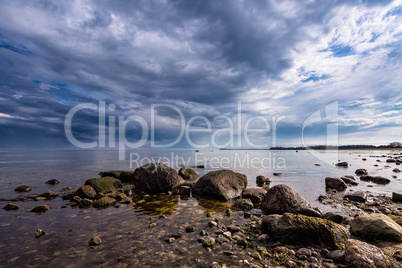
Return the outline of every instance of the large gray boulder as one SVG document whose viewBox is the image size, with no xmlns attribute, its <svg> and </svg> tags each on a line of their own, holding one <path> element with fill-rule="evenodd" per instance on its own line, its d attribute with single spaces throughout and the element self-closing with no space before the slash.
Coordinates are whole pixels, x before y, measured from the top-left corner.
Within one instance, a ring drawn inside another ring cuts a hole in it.
<svg viewBox="0 0 402 268">
<path fill-rule="evenodd" d="M 375 246 L 358 240 L 352 239 L 348 239 L 345 245 L 345 258 L 346 264 L 348 268 L 389 268 L 394 267 L 393 265 L 382 251 L 382 250 Z"/>
<path fill-rule="evenodd" d="M 288 186 L 283 184 L 279 184 L 269 189 L 267 193 L 265 194 L 261 203 L 261 208 L 265 214 L 283 214 L 288 212 L 291 213 L 297 213 L 309 216 L 319 217 L 323 216 L 319 212 L 311 208 L 310 204 L 303 197 Z"/>
<path fill-rule="evenodd" d="M 342 249 L 343 245 L 349 237 L 348 231 L 342 226 L 328 220 L 297 214 L 286 213 L 282 215 L 269 215 L 263 217 L 262 226 L 263 232 L 267 234 L 270 237 L 271 241 L 278 241 L 284 244 L 299 245 L 308 246 L 306 245 L 325 247 L 332 249 Z"/>
<path fill-rule="evenodd" d="M 346 183 L 341 179 L 340 178 L 330 177 L 326 177 L 325 180 L 326 189 L 334 189 L 338 191 L 341 191 L 346 189 L 347 187 Z"/>
<path fill-rule="evenodd" d="M 174 191 L 178 189 L 180 185 L 184 183 L 184 181 L 173 168 L 169 167 L 162 163 L 150 163 L 136 169 L 134 173 L 134 179 L 135 191 L 138 193 L 145 193 L 152 194 L 165 193 L 169 191 Z"/>
<path fill-rule="evenodd" d="M 374 213 L 355 217 L 350 223 L 350 231 L 353 235 L 364 238 L 372 240 L 391 241 L 402 242 L 402 227 L 400 226 L 394 221 L 389 217 L 383 214 Z"/>
<path fill-rule="evenodd" d="M 206 196 L 218 199 L 224 200 L 228 200 L 236 198 L 241 196 L 243 191 L 247 186 L 247 179 L 246 175 L 229 170 L 219 170 L 217 171 L 212 171 L 203 176 L 197 181 L 192 190 L 194 195 Z"/>
</svg>

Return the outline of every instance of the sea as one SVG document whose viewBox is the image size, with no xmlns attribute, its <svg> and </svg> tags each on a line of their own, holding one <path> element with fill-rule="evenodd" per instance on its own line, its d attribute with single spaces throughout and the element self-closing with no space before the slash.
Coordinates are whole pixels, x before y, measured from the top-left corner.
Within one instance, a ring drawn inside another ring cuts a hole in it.
<svg viewBox="0 0 402 268">
<path fill-rule="evenodd" d="M 193 267 L 195 262 L 207 260 L 215 260 L 230 264 L 232 260 L 218 252 L 207 252 L 197 241 L 200 231 L 204 229 L 210 219 L 204 215 L 208 212 L 223 222 L 243 224 L 245 220 L 241 211 L 237 211 L 232 203 L 207 200 L 198 200 L 192 196 L 185 198 L 173 195 L 160 197 L 154 196 L 147 197 L 144 205 L 122 205 L 105 209 L 65 207 L 68 201 L 57 198 L 53 200 L 32 201 L 0 201 L 1 208 L 10 202 L 19 205 L 21 209 L 14 211 L 0 210 L 0 267 L 133 267 Z M 110 170 L 132 170 L 149 162 L 161 162 L 177 170 L 184 166 L 192 168 L 202 176 L 210 171 L 222 169 L 228 169 L 245 174 L 248 179 L 248 187 L 257 187 L 256 178 L 259 174 L 271 179 L 270 187 L 285 183 L 304 197 L 313 207 L 317 207 L 324 212 L 338 210 L 336 206 L 323 205 L 316 199 L 325 192 L 325 178 L 354 175 L 360 185 L 347 188 L 346 192 L 365 191 L 390 197 L 394 191 L 402 191 L 401 174 L 392 171 L 399 166 L 386 162 L 387 157 L 401 153 L 396 150 L 330 150 L 326 151 L 292 150 L 216 150 L 210 149 L 200 150 L 188 149 L 166 150 L 134 150 L 125 152 L 124 160 L 119 160 L 119 152 L 112 150 L 54 150 L 0 151 L 0 196 L 2 200 L 37 195 L 50 191 L 62 193 L 71 188 L 75 190 L 84 184 L 87 179 L 99 177 L 98 172 Z M 358 180 L 353 171 L 359 168 L 365 168 L 370 175 L 377 175 L 389 178 L 391 182 L 384 186 Z M 182 231 L 183 237 L 170 244 L 165 242 L 164 236 Z M 40 204 L 47 204 L 51 209 L 43 214 L 31 213 L 31 209 Z M 95 235 L 100 236 L 103 242 L 100 246 L 92 248 L 88 246 L 88 240 Z M 18 193 L 13 190 L 20 185 L 31 185 L 32 191 L 25 193 Z M 186 234 L 184 230 L 187 225 L 194 226 L 197 232 Z M 39 238 L 34 237 L 37 229 L 45 230 L 47 234 Z M 51 179 L 57 179 L 61 183 L 53 186 L 44 183 Z M 225 212 L 230 207 L 234 212 L 231 218 L 225 217 Z M 340 161 L 348 163 L 348 167 L 338 167 L 334 164 Z M 250 257 L 244 251 L 244 258 Z"/>
</svg>

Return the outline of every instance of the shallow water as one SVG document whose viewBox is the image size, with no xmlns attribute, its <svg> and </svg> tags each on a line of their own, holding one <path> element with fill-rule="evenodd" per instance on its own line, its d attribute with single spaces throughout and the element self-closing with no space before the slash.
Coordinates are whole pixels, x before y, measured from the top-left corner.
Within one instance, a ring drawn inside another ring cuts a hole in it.
<svg viewBox="0 0 402 268">
<path fill-rule="evenodd" d="M 245 220 L 238 211 L 227 217 L 224 212 L 231 204 L 191 198 L 181 200 L 179 196 L 150 197 L 148 202 L 132 207 L 128 205 L 100 210 L 92 208 L 83 209 L 70 207 L 60 208 L 68 202 L 59 198 L 49 201 L 12 202 L 20 206 L 19 211 L 10 211 L 0 210 L 0 261 L 3 267 L 52 267 L 56 266 L 69 267 L 98 266 L 104 267 L 117 266 L 119 257 L 130 266 L 193 266 L 196 260 L 221 260 L 229 265 L 233 260 L 220 253 L 229 246 L 224 246 L 208 254 L 197 241 L 199 231 L 205 228 L 210 219 L 205 216 L 206 212 L 213 212 L 213 217 L 219 219 L 226 224 L 232 223 L 244 224 Z M 324 211 L 335 210 L 316 201 L 318 196 L 325 193 L 325 177 L 334 176 L 354 175 L 354 170 L 358 168 L 366 168 L 371 175 L 382 175 L 392 180 L 389 185 L 378 185 L 361 181 L 357 187 L 348 187 L 347 191 L 364 190 L 391 196 L 392 191 L 402 191 L 401 176 L 391 170 L 396 167 L 394 163 L 386 163 L 384 157 L 369 157 L 399 153 L 399 151 L 340 151 L 338 158 L 351 164 L 348 168 L 339 168 L 315 158 L 306 151 L 229 151 L 209 150 L 197 152 L 193 150 L 161 151 L 149 151 L 144 150 L 135 152 L 142 158 L 165 157 L 162 161 L 177 169 L 183 165 L 183 161 L 172 161 L 176 156 L 185 160 L 190 167 L 201 163 L 197 160 L 208 158 L 213 160 L 205 163 L 205 169 L 195 169 L 201 175 L 215 169 L 216 163 L 223 159 L 229 159 L 229 168 L 247 175 L 250 187 L 256 187 L 255 177 L 260 174 L 272 179 L 271 186 L 283 183 L 288 185 L 298 192 L 311 203 L 313 207 L 319 207 Z M 89 178 L 98 176 L 97 172 L 107 170 L 130 170 L 130 160 L 119 161 L 117 151 L 19 151 L 17 152 L 0 152 L 0 198 L 14 198 L 41 194 L 49 190 L 59 192 L 66 187 L 78 188 Z M 263 159 L 271 159 L 271 168 L 254 166 L 240 165 L 238 159 L 243 161 L 245 157 Z M 28 212 L 38 204 L 47 204 L 52 209 L 40 215 Z M 93 250 L 88 245 L 88 240 L 95 235 L 99 235 L 104 242 Z M 164 240 L 165 235 L 183 232 L 183 237 L 168 245 Z M 26 183 L 34 188 L 31 192 L 21 194 L 14 192 L 15 187 Z M 35 239 L 35 231 L 38 227 L 49 233 L 39 239 Z M 188 234 L 183 231 L 187 225 L 195 225 L 196 232 Z M 51 179 L 59 179 L 60 185 L 48 186 L 44 182 Z M 324 160 L 332 159 L 336 152 L 332 151 L 323 156 Z M 239 258 L 249 259 L 245 251 Z M 273 176 L 273 172 L 282 172 L 282 176 Z M 10 202 L 0 202 L 1 208 Z M 149 228 L 150 223 L 156 223 L 155 227 Z M 167 218 L 158 218 L 163 214 Z M 368 161 L 361 161 L 364 156 Z"/>
</svg>

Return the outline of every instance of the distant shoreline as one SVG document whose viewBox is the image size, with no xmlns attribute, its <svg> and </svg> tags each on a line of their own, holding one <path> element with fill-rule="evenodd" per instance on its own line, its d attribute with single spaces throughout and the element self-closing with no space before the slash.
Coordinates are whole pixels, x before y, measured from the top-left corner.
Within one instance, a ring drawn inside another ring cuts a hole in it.
<svg viewBox="0 0 402 268">
<path fill-rule="evenodd" d="M 259 150 L 297 150 L 295 151 L 302 150 L 312 149 L 315 150 L 394 150 L 401 151 L 402 147 L 390 147 L 383 145 L 379 146 L 361 145 L 348 145 L 346 146 L 341 146 L 337 147 L 331 146 L 312 146 L 307 148 L 305 147 L 275 147 L 259 149 L 251 148 L 247 149 L 241 148 L 221 148 L 218 150 L 244 150 L 248 151 Z"/>
</svg>

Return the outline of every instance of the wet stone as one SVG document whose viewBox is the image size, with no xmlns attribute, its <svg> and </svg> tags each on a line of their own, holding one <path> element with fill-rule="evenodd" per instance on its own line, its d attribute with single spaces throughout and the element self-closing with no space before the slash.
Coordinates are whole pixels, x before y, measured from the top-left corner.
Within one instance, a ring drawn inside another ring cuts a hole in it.
<svg viewBox="0 0 402 268">
<path fill-rule="evenodd" d="M 189 233 L 195 232 L 195 227 L 193 226 L 187 226 L 185 229 L 186 232 Z"/>
<path fill-rule="evenodd" d="M 49 211 L 49 207 L 46 205 L 40 205 L 38 206 L 37 206 L 30 211 L 31 212 L 39 213 L 43 213 L 47 211 L 48 209 Z"/>
<path fill-rule="evenodd" d="M 95 236 L 93 237 L 88 241 L 88 245 L 91 246 L 97 246 L 101 244 L 102 242 L 101 238 L 99 236 Z"/>
<path fill-rule="evenodd" d="M 28 192 L 32 190 L 32 187 L 28 185 L 23 185 L 21 186 L 20 186 L 16 188 L 15 189 L 16 192 Z"/>
<path fill-rule="evenodd" d="M 2 208 L 5 210 L 18 210 L 19 208 L 19 206 L 15 204 L 8 204 Z"/>
<path fill-rule="evenodd" d="M 41 229 L 37 229 L 35 233 L 35 236 L 38 240 L 38 238 L 42 237 L 42 236 L 47 234 L 47 232 L 46 232 Z"/>
</svg>

